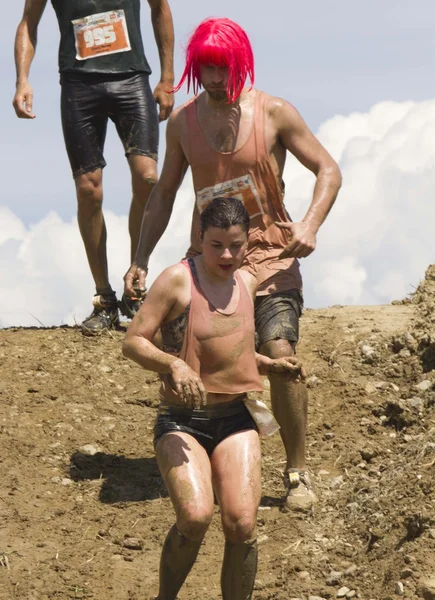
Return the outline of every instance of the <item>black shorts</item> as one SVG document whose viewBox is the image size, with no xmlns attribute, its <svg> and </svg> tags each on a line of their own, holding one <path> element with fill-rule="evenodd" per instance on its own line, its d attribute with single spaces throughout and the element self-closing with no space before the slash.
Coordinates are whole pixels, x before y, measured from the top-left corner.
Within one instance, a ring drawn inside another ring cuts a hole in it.
<svg viewBox="0 0 435 600">
<path fill-rule="evenodd" d="M 295 288 L 286 292 L 279 292 L 274 294 L 262 296 L 257 296 L 255 300 L 255 318 L 256 340 L 257 350 L 266 342 L 277 339 L 281 339 L 288 340 L 294 347 L 299 339 L 299 319 L 302 313 L 303 305 L 303 297 L 301 292 Z"/>
<path fill-rule="evenodd" d="M 61 114 L 64 139 L 74 177 L 104 167 L 106 163 L 103 154 L 108 118 L 113 121 L 124 147 L 126 156 L 130 154 L 142 155 L 157 160 L 159 133 L 159 127 L 156 103 L 150 87 L 148 75 L 144 73 L 124 74 L 80 74 L 62 73 L 60 81 L 62 90 L 61 95 Z"/>
<path fill-rule="evenodd" d="M 237 398 L 234 401 L 206 406 L 201 409 L 192 409 L 179 406 L 160 405 L 154 428 L 154 447 L 163 435 L 172 432 L 184 432 L 189 434 L 197 440 L 210 456 L 219 443 L 232 434 L 245 430 L 258 430 L 257 425 L 245 405 L 243 399 Z"/>
</svg>

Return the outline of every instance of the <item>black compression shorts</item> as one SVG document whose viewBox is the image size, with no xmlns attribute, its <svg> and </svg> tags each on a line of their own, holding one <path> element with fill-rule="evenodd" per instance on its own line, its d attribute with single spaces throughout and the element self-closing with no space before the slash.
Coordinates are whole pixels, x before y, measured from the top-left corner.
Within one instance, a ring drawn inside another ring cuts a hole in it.
<svg viewBox="0 0 435 600">
<path fill-rule="evenodd" d="M 74 177 L 104 167 L 106 163 L 103 154 L 108 118 L 113 121 L 124 147 L 126 156 L 130 154 L 142 155 L 157 160 L 159 129 L 157 110 L 150 86 L 147 74 L 141 72 L 130 74 L 83 74 L 61 73 L 61 115 L 65 143 Z"/>
</svg>

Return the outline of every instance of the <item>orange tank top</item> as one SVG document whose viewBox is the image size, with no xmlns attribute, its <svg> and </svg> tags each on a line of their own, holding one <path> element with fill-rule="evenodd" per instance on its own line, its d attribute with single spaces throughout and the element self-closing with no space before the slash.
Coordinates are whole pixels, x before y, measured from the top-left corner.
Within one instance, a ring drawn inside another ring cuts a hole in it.
<svg viewBox="0 0 435 600">
<path fill-rule="evenodd" d="M 188 263 L 185 259 L 182 263 L 189 269 L 191 277 L 191 299 L 188 320 L 181 351 L 179 357 L 200 376 L 207 392 L 219 394 L 235 394 L 253 391 L 262 391 L 263 387 L 256 363 L 255 352 L 254 307 L 251 296 L 240 274 L 236 271 L 235 276 L 239 294 L 239 303 L 232 314 L 224 314 L 218 311 L 205 296 L 193 274 Z M 177 394 L 165 379 L 162 392 L 164 401 L 172 401 Z"/>
<path fill-rule="evenodd" d="M 264 103 L 264 94 L 256 89 L 254 116 L 251 133 L 243 146 L 234 152 L 225 153 L 216 151 L 209 146 L 200 127 L 197 117 L 195 97 L 185 105 L 188 137 L 187 144 L 183 145 L 192 172 L 193 182 L 196 198 L 193 215 L 191 235 L 191 246 L 187 256 L 195 256 L 201 252 L 199 235 L 200 225 L 200 213 L 215 198 L 220 196 L 235 197 L 243 201 L 250 216 L 250 227 L 247 253 L 243 267 L 256 277 L 258 286 L 257 295 L 264 295 L 291 289 L 302 289 L 302 283 L 298 260 L 291 258 L 279 260 L 278 256 L 290 240 L 288 232 L 277 227 L 274 222 L 291 222 L 283 203 L 283 188 L 274 171 L 266 145 L 264 127 L 265 116 Z"/>
</svg>

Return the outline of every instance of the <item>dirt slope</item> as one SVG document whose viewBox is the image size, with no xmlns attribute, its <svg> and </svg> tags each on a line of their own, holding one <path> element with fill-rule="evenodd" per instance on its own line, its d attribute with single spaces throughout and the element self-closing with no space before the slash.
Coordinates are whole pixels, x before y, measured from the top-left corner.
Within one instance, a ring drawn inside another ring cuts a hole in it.
<svg viewBox="0 0 435 600">
<path fill-rule="evenodd" d="M 320 501 L 314 512 L 306 517 L 281 511 L 283 452 L 278 435 L 263 443 L 263 499 L 259 516 L 260 559 L 254 599 L 360 598 L 382 600 L 399 597 L 435 599 L 429 580 L 435 576 L 435 269 L 431 267 L 411 302 L 375 307 L 338 307 L 304 312 L 299 352 L 310 372 L 309 458 Z M 158 384 L 155 375 L 143 371 L 120 355 L 122 332 L 95 339 L 83 338 L 77 329 L 11 329 L 0 331 L 0 600 L 51 600 L 55 599 L 146 600 L 156 596 L 158 560 L 162 543 L 174 516 L 157 468 L 152 447 L 152 429 L 158 400 Z M 219 574 L 223 545 L 217 510 L 197 563 L 179 597 L 183 600 L 220 599 Z"/>
</svg>

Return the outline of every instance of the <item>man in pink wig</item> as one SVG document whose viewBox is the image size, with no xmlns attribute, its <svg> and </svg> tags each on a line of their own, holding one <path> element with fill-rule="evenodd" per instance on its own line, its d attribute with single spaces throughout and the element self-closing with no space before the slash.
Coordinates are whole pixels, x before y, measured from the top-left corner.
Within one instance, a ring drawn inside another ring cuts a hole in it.
<svg viewBox="0 0 435 600">
<path fill-rule="evenodd" d="M 249 39 L 240 26 L 228 19 L 205 19 L 192 34 L 186 51 L 186 66 L 176 91 L 187 81 L 188 88 L 192 87 L 195 94 L 203 87 L 202 92 L 172 114 L 168 122 L 166 155 L 160 180 L 153 190 L 145 209 L 139 245 L 134 262 L 125 277 L 125 292 L 132 295 L 134 286 L 144 290 L 149 257 L 167 227 L 177 192 L 188 166 L 191 167 L 196 198 L 193 210 L 190 256 L 199 253 L 199 216 L 203 209 L 218 196 L 237 197 L 243 201 L 250 216 L 250 229 L 247 255 L 243 267 L 256 276 L 258 287 L 255 306 L 256 329 L 259 352 L 272 358 L 293 355 L 298 338 L 298 321 L 302 311 L 302 285 L 298 259 L 308 257 L 316 248 L 316 234 L 331 209 L 341 185 L 341 174 L 337 164 L 314 136 L 296 109 L 286 101 L 253 88 L 254 78 L 254 59 Z M 306 510 L 316 501 L 305 462 L 305 442 L 308 397 L 305 385 L 270 375 L 271 402 L 274 414 L 279 424 L 287 458 L 285 477 L 288 491 L 286 504 L 289 509 Z M 282 176 L 288 150 L 316 176 L 312 200 L 303 220 L 292 222 L 283 204 L 284 188 Z M 251 87 L 245 86 L 249 78 Z"/>
</svg>

